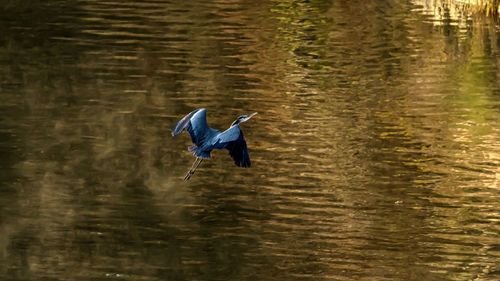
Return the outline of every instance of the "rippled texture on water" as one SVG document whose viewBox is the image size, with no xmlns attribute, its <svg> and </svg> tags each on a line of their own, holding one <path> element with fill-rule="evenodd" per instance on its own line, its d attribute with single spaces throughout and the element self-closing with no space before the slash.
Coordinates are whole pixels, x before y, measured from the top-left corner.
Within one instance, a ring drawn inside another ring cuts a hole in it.
<svg viewBox="0 0 500 281">
<path fill-rule="evenodd" d="M 1 1 L 0 13 L 0 280 L 500 280 L 500 159 L 499 26 L 489 18 L 455 19 L 446 9 L 436 17 L 427 1 L 112 1 Z M 194 159 L 186 149 L 190 137 L 170 138 L 170 126 L 186 113 L 197 107 L 208 108 L 209 124 L 223 130 L 240 114 L 258 111 L 259 115 L 243 125 L 253 164 L 251 170 L 234 167 L 226 152 L 216 152 L 214 160 L 205 161 L 189 183 L 181 180 Z"/>
</svg>

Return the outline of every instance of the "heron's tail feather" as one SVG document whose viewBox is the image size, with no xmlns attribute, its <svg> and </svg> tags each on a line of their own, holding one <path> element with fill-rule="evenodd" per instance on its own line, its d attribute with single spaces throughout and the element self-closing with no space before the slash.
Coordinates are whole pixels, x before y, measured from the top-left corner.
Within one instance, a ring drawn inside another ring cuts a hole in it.
<svg viewBox="0 0 500 281">
<path fill-rule="evenodd" d="M 199 158 L 211 158 L 210 152 L 209 151 L 205 151 L 200 148 L 200 147 L 194 145 L 189 147 L 188 146 L 188 150 L 195 156 Z"/>
</svg>

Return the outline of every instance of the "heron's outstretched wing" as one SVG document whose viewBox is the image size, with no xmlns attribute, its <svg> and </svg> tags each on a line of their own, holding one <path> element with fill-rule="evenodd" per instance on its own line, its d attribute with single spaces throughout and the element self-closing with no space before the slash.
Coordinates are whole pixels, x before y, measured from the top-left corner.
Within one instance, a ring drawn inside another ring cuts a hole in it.
<svg viewBox="0 0 500 281">
<path fill-rule="evenodd" d="M 217 139 L 216 147 L 224 148 L 228 149 L 230 155 L 233 159 L 236 165 L 242 167 L 250 167 L 251 163 L 245 139 L 243 133 L 239 127 L 240 126 L 233 126 L 228 129 L 220 134 Z"/>
<path fill-rule="evenodd" d="M 175 136 L 179 134 L 185 129 L 189 132 L 193 143 L 198 146 L 201 146 L 210 133 L 211 129 L 208 125 L 206 118 L 206 109 L 202 108 L 193 111 L 181 119 L 175 126 L 172 131 L 172 136 Z"/>
</svg>

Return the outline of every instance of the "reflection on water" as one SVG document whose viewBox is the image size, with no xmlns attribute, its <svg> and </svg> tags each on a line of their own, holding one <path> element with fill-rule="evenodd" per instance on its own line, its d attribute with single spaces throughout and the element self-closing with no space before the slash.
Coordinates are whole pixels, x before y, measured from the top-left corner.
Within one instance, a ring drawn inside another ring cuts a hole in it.
<svg viewBox="0 0 500 281">
<path fill-rule="evenodd" d="M 498 62 L 498 28 L 492 20 L 480 18 L 457 25 L 448 17 L 434 18 L 418 3 L 410 4 L 399 1 L 270 1 L 265 3 L 248 1 L 105 1 L 24 1 L 3 3 L 0 9 L 0 110 L 0 275 L 4 280 L 448 280 L 498 280 L 500 202 L 499 183 L 500 150 Z M 243 125 L 253 161 L 252 169 L 237 169 L 224 151 L 205 163 L 188 184 L 181 181 L 193 158 L 186 149 L 190 138 L 170 139 L 169 128 L 179 117 L 197 107 L 208 107 L 210 125 L 223 129 L 242 113 L 258 111 L 260 115 Z"/>
</svg>

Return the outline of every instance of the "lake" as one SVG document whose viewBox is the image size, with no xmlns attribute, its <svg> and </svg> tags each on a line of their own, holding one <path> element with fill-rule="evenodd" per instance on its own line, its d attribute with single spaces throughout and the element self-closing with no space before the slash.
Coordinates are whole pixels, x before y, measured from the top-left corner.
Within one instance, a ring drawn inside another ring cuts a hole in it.
<svg viewBox="0 0 500 281">
<path fill-rule="evenodd" d="M 500 280 L 500 102 L 499 65 L 500 27 L 496 19 L 425 1 L 319 1 L 249 1 L 223 0 L 209 1 L 24 0 L 1 2 L 0 9 L 0 280 L 220 280 Z M 211 160 L 204 161 L 188 183 L 182 180 L 195 158 L 186 150 L 191 141 L 187 133 L 172 139 L 170 131 L 175 122 L 196 108 L 208 108 L 208 124 L 223 131 L 239 114 L 260 113 L 242 125 L 252 161 L 251 169 L 237 168 L 226 151 L 215 151 Z"/>
</svg>

